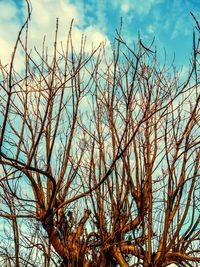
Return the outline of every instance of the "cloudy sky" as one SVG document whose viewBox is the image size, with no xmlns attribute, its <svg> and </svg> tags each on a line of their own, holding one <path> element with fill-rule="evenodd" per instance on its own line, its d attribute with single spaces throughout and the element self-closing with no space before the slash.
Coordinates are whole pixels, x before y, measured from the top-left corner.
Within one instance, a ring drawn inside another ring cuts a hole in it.
<svg viewBox="0 0 200 267">
<path fill-rule="evenodd" d="M 79 44 L 82 34 L 87 35 L 87 48 L 89 52 L 92 44 L 97 47 L 101 41 L 106 41 L 107 45 L 112 43 L 116 34 L 116 28 L 119 28 L 120 18 L 123 17 L 123 37 L 129 45 L 133 45 L 133 42 L 137 40 L 138 31 L 144 43 L 147 47 L 155 36 L 155 44 L 160 56 L 164 54 L 164 49 L 166 49 L 167 56 L 169 61 L 173 59 L 174 54 L 176 55 L 175 60 L 175 64 L 179 69 L 182 65 L 186 70 L 192 51 L 192 36 L 195 23 L 190 14 L 191 11 L 200 20 L 200 0 L 72 0 L 32 0 L 32 12 L 30 24 L 29 44 L 30 48 L 34 46 L 40 47 L 45 34 L 48 43 L 52 43 L 55 30 L 56 18 L 59 18 L 59 36 L 60 40 L 65 40 L 68 28 L 72 19 L 74 19 L 74 26 L 73 35 L 74 43 Z M 0 59 L 5 65 L 9 62 L 16 38 L 19 30 L 27 14 L 26 4 L 25 0 L 0 0 Z M 20 59 L 15 63 L 20 66 L 21 62 Z"/>
<path fill-rule="evenodd" d="M 178 67 L 187 66 L 192 52 L 192 34 L 195 24 L 189 12 L 193 12 L 196 17 L 200 18 L 200 2 L 197 0 L 133 0 L 75 0 L 32 0 L 32 15 L 30 25 L 30 29 L 29 44 L 38 47 L 42 44 L 43 35 L 46 35 L 47 41 L 52 42 L 55 29 L 56 18 L 59 17 L 59 35 L 61 40 L 66 38 L 66 33 L 69 25 L 72 18 L 74 18 L 74 27 L 73 36 L 75 43 L 79 43 L 82 33 L 87 35 L 88 50 L 91 50 L 91 42 L 95 47 L 102 41 L 106 40 L 107 44 L 111 44 L 116 36 L 116 29 L 119 25 L 121 15 L 123 19 L 123 37 L 131 46 L 135 40 L 136 42 L 139 31 L 144 44 L 148 46 L 154 37 L 157 50 L 160 56 L 164 54 L 164 49 L 166 49 L 168 61 L 172 60 L 175 52 L 175 65 Z M 0 59 L 6 64 L 9 60 L 18 31 L 26 15 L 26 7 L 25 0 L 0 0 Z"/>
</svg>

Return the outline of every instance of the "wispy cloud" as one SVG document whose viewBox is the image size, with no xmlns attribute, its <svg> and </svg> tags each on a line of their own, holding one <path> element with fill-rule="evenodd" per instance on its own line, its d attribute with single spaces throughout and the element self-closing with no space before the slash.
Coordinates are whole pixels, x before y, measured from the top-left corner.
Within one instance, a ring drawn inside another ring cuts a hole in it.
<svg viewBox="0 0 200 267">
<path fill-rule="evenodd" d="M 14 44 L 16 38 L 20 23 L 18 17 L 18 9 L 16 5 L 13 1 L 6 1 L 2 0 L 4 1 L 0 1 L 0 11 L 1 9 L 0 16 L 0 58 L 4 63 L 9 61 L 10 59 Z"/>
<path fill-rule="evenodd" d="M 3 20 L 8 21 L 12 19 L 16 19 L 17 9 L 17 7 L 13 1 L 0 1 L 0 6 L 1 14 L 0 19 Z"/>
<path fill-rule="evenodd" d="M 156 28 L 155 25 L 151 24 L 149 24 L 146 29 L 148 30 L 146 31 L 150 34 L 156 33 L 155 32 Z"/>
<path fill-rule="evenodd" d="M 191 33 L 191 29 L 188 22 L 189 18 L 188 17 L 190 16 L 186 16 L 184 17 L 180 17 L 176 20 L 174 28 L 171 35 L 171 39 L 172 39 L 180 35 L 181 34 L 185 36 L 189 36 Z"/>
<path fill-rule="evenodd" d="M 134 11 L 139 14 L 142 15 L 147 15 L 153 7 L 163 2 L 163 0 L 150 0 L 141 2 L 136 0 L 129 0 L 119 1 L 119 0 L 117 1 L 120 6 L 122 11 L 125 13 Z"/>
</svg>

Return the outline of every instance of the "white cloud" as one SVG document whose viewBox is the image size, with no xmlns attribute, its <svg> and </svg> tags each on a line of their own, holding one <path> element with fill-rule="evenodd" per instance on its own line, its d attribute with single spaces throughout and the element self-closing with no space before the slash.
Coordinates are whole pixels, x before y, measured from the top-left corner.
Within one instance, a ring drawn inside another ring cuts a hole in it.
<svg viewBox="0 0 200 267">
<path fill-rule="evenodd" d="M 183 65 L 181 69 L 180 68 L 179 77 L 181 80 L 185 80 L 188 76 L 189 72 L 189 67 L 187 65 Z"/>
<path fill-rule="evenodd" d="M 40 52 L 44 36 L 46 36 L 46 43 L 48 46 L 50 51 L 53 46 L 56 24 L 56 19 L 59 18 L 59 38 L 58 42 L 62 42 L 66 43 L 67 35 L 72 18 L 74 19 L 73 28 L 73 34 L 72 38 L 77 49 L 80 47 L 81 39 L 83 34 L 87 35 L 86 52 L 90 52 L 92 45 L 96 47 L 103 41 L 108 40 L 108 39 L 97 25 L 86 27 L 85 24 L 85 17 L 83 7 L 82 8 L 77 5 L 73 5 L 67 1 L 61 0 L 50 0 L 52 1 L 44 0 L 43 1 L 35 0 L 32 3 L 32 9 L 31 20 L 29 24 L 29 38 L 28 40 L 29 48 L 37 47 Z M 22 17 L 26 18 L 27 11 L 27 7 L 24 0 L 24 5 L 20 11 L 15 2 L 3 0 L 0 3 L 0 58 L 4 64 L 7 64 L 10 60 L 16 38 L 23 20 Z M 19 59 L 17 63 L 20 67 L 23 62 L 23 59 Z"/>
<path fill-rule="evenodd" d="M 104 35 L 98 27 L 92 26 L 87 27 L 83 30 L 80 30 L 80 27 L 84 26 L 84 14 L 83 10 L 80 10 L 77 6 L 70 4 L 63 0 L 57 1 L 54 0 L 49 4 L 43 2 L 48 2 L 47 0 L 43 1 L 35 0 L 33 6 L 33 11 L 31 19 L 31 23 L 30 32 L 31 43 L 37 44 L 37 43 L 41 45 L 43 36 L 46 34 L 47 42 L 53 44 L 54 37 L 56 24 L 56 18 L 59 18 L 59 41 L 66 41 L 66 36 L 72 19 L 74 19 L 73 33 L 72 38 L 74 42 L 75 48 L 81 47 L 80 46 L 82 35 L 84 33 L 87 37 L 89 48 L 91 48 L 92 41 L 96 47 L 101 42 L 108 38 Z"/>
<path fill-rule="evenodd" d="M 10 60 L 17 34 L 19 27 L 19 22 L 17 18 L 17 15 L 18 11 L 16 5 L 12 1 L 8 1 L 4 0 L 0 2 L 0 11 L 1 9 L 0 16 L 0 58 L 3 62 L 2 63 L 4 64 L 9 62 Z"/>
<path fill-rule="evenodd" d="M 1 20 L 5 20 L 6 21 L 11 19 L 15 19 L 17 12 L 17 10 L 15 4 L 11 1 L 1 1 L 0 3 L 0 7 L 1 13 L 0 18 Z"/>
<path fill-rule="evenodd" d="M 155 26 L 151 24 L 147 26 L 147 32 L 150 34 L 155 33 Z"/>
<path fill-rule="evenodd" d="M 140 1 L 134 0 L 128 0 L 120 1 L 118 0 L 118 6 L 119 4 L 122 11 L 122 12 L 126 13 L 131 11 L 135 11 L 137 13 L 141 15 L 147 15 L 154 6 L 164 1 L 162 0 L 152 0 L 144 1 L 143 0 L 142 5 Z"/>
<path fill-rule="evenodd" d="M 130 7 L 128 3 L 122 3 L 121 6 L 122 11 L 125 13 L 127 13 L 129 11 Z"/>
<path fill-rule="evenodd" d="M 96 47 L 101 43 L 103 42 L 104 43 L 108 45 L 109 45 L 109 40 L 107 38 L 97 27 L 93 26 L 89 26 L 84 32 L 85 36 L 86 35 L 88 43 L 88 44 L 92 45 L 90 44 L 93 44 L 95 48 Z M 90 48 L 88 45 L 89 50 L 88 52 L 92 50 Z"/>
</svg>

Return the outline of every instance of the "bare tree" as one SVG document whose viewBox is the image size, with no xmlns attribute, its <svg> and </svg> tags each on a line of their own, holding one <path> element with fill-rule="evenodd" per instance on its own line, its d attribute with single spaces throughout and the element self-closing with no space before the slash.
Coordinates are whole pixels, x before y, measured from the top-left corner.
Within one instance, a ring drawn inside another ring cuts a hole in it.
<svg viewBox="0 0 200 267">
<path fill-rule="evenodd" d="M 90 54 L 85 53 L 85 39 L 83 38 L 78 52 L 73 46 L 72 25 L 69 30 L 65 49 L 59 49 L 58 36 L 58 20 L 56 26 L 53 56 L 49 56 L 44 40 L 42 52 L 37 50 L 30 52 L 28 46 L 28 18 L 20 30 L 9 66 L 1 66 L 1 89 L 0 93 L 1 109 L 1 125 L 0 154 L 1 170 L 0 195 L 2 203 L 0 216 L 11 223 L 9 228 L 13 230 L 11 241 L 14 245 L 14 253 L 8 254 L 8 244 L 1 245 L 3 263 L 9 266 L 59 266 L 58 256 L 61 260 L 61 266 L 148 266 L 161 267 L 174 263 L 178 266 L 197 266 L 199 262 L 199 167 L 200 152 L 199 147 L 199 63 L 198 59 L 199 51 L 199 24 L 194 15 L 197 27 L 194 31 L 193 54 L 187 77 L 181 77 L 181 73 L 173 67 L 160 66 L 153 45 L 146 47 L 140 39 L 134 49 L 129 47 L 123 39 L 120 28 L 112 52 L 108 55 L 104 44 L 92 50 Z M 24 52 L 24 69 L 17 72 L 14 67 L 18 48 Z M 24 40 L 21 33 L 24 29 L 26 33 Z"/>
</svg>

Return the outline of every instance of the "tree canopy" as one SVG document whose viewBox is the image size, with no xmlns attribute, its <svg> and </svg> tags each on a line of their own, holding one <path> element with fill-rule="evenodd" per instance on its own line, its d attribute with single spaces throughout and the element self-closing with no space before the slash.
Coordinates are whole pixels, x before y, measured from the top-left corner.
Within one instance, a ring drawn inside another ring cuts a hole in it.
<svg viewBox="0 0 200 267">
<path fill-rule="evenodd" d="M 85 52 L 86 43 L 84 37 L 78 50 L 74 48 L 72 29 L 71 25 L 66 41 L 66 45 L 61 47 L 58 41 L 58 20 L 56 26 L 53 54 L 49 53 L 44 40 L 42 51 L 30 50 L 28 44 L 29 15 L 18 35 L 9 66 L 0 65 L 0 104 L 0 162 L 1 166 L 0 193 L 1 206 L 0 211 L 1 229 L 0 258 L 1 266 L 125 266 L 163 267 L 174 263 L 178 266 L 198 266 L 200 261 L 199 252 L 200 217 L 199 180 L 200 141 L 199 122 L 200 118 L 199 101 L 199 22 L 193 14 L 195 24 L 193 42 L 193 52 L 188 73 L 183 75 L 173 65 L 159 64 L 154 43 L 148 48 L 139 37 L 134 47 L 129 47 L 123 37 L 121 26 L 112 48 L 108 51 L 104 44 L 92 49 L 90 54 Z M 17 50 L 24 54 L 24 69 L 15 70 L 15 65 Z"/>
</svg>

